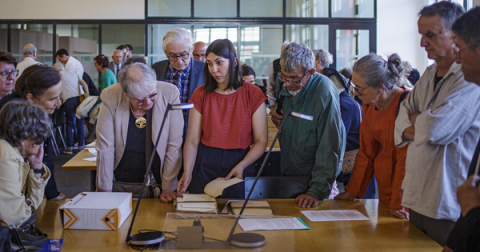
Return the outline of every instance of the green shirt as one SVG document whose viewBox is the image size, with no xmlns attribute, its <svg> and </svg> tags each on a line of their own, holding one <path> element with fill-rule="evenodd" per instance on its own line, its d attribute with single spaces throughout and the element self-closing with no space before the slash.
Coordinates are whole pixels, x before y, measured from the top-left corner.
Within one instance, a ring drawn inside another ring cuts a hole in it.
<svg viewBox="0 0 480 252">
<path fill-rule="evenodd" d="M 116 83 L 117 82 L 115 74 L 109 69 L 102 75 L 100 85 L 100 92 L 101 94 L 102 90 Z M 101 103 L 101 100 L 99 95 L 99 97 L 97 103 Z"/>
<path fill-rule="evenodd" d="M 329 78 L 318 73 L 311 76 L 306 84 L 295 97 L 290 94 L 284 89 L 281 90 L 281 95 L 285 96 L 283 104 L 284 116 L 289 110 L 313 116 L 313 121 L 309 121 L 291 116 L 287 120 L 279 137 L 280 141 L 281 155 L 281 169 L 283 175 L 292 176 L 298 176 L 311 175 L 312 179 L 309 184 L 309 189 L 307 193 L 321 200 L 328 197 L 330 193 L 334 182 L 341 169 L 346 141 L 346 135 L 341 116 L 339 98 L 335 85 Z M 278 94 L 281 88 L 279 82 L 277 82 L 276 89 Z"/>
</svg>

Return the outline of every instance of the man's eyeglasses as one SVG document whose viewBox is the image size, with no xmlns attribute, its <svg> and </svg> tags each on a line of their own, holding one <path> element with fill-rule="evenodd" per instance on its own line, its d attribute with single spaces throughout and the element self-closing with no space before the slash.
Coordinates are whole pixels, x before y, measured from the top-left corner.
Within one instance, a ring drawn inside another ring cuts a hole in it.
<svg viewBox="0 0 480 252">
<path fill-rule="evenodd" d="M 9 71 L 5 70 L 1 72 L 0 71 L 0 76 L 1 74 L 2 78 L 7 79 L 9 75 L 12 75 L 12 77 L 17 77 L 19 72 L 19 70 L 13 70 Z"/>
<path fill-rule="evenodd" d="M 171 54 L 167 56 L 169 57 L 168 58 L 170 62 L 176 62 L 178 59 L 179 58 L 183 60 L 184 61 L 188 60 L 190 55 L 188 52 L 183 52 L 178 55 Z"/>
<path fill-rule="evenodd" d="M 278 77 L 279 80 L 284 83 L 288 83 L 287 82 L 291 84 L 292 85 L 297 85 L 301 83 L 303 79 L 308 73 L 308 71 L 306 71 L 304 75 L 297 81 L 296 81 L 289 79 L 288 80 L 284 78 L 281 76 Z"/>
<path fill-rule="evenodd" d="M 135 103 L 139 105 L 143 104 L 148 98 L 150 100 L 156 97 L 157 95 L 157 93 L 153 93 L 155 94 L 152 94 L 145 98 L 140 100 L 141 99 L 137 99 L 136 98 Z"/>
<path fill-rule="evenodd" d="M 367 86 L 366 88 L 357 88 L 355 84 L 352 82 L 350 82 L 350 83 L 355 91 L 360 95 L 363 95 L 361 94 L 371 86 Z"/>
</svg>

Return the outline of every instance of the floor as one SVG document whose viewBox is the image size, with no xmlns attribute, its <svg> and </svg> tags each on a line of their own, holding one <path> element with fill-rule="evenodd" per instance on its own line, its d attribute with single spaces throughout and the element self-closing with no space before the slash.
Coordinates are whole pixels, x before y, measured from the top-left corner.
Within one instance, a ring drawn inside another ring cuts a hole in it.
<svg viewBox="0 0 480 252">
<path fill-rule="evenodd" d="M 57 185 L 58 190 L 66 195 L 67 198 L 71 198 L 80 193 L 85 191 L 89 191 L 90 179 L 90 171 L 62 171 L 61 168 L 64 164 L 74 156 L 78 151 L 74 151 L 74 154 L 69 155 L 61 154 L 58 156 L 54 157 L 55 174 L 55 178 Z"/>
</svg>

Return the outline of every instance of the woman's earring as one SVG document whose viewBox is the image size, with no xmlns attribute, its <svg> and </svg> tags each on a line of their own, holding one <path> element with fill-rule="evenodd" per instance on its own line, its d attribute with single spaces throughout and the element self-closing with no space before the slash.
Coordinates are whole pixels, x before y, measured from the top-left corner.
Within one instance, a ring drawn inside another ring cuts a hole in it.
<svg viewBox="0 0 480 252">
<path fill-rule="evenodd" d="M 26 155 L 27 153 L 25 147 L 26 146 L 23 146 L 22 153 L 22 155 Z"/>
</svg>

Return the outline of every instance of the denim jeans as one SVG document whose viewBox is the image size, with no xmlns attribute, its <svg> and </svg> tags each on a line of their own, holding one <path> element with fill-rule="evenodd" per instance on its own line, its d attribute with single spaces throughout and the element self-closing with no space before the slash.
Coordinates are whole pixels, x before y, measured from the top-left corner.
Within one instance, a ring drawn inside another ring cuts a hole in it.
<svg viewBox="0 0 480 252">
<path fill-rule="evenodd" d="M 66 141 L 67 147 L 73 147 L 73 136 L 74 126 L 76 126 L 76 134 L 79 147 L 84 145 L 84 118 L 78 119 L 76 117 L 76 110 L 80 103 L 80 97 L 76 96 L 78 97 L 73 97 L 66 100 L 64 104 L 63 104 L 66 116 Z"/>
</svg>

